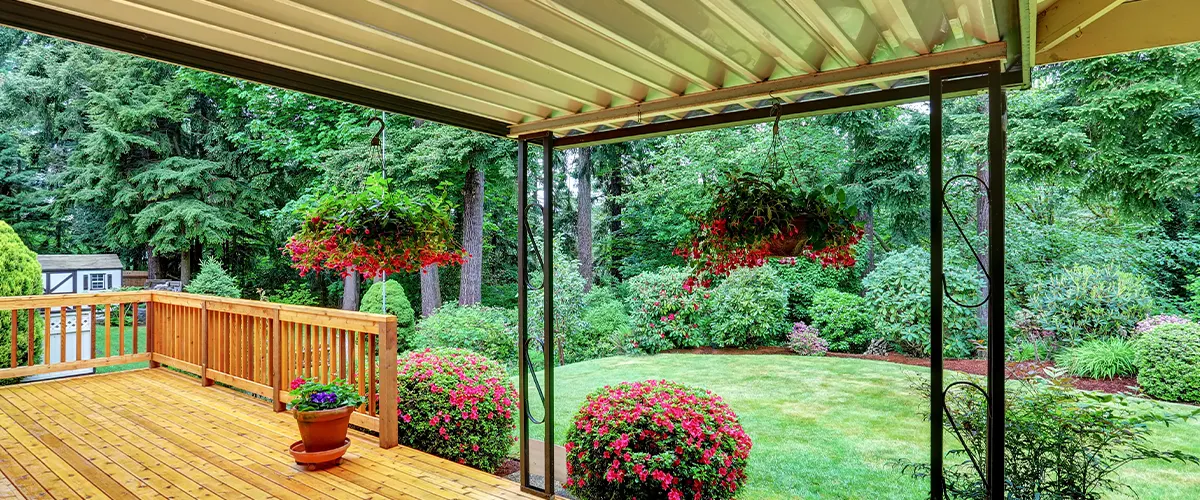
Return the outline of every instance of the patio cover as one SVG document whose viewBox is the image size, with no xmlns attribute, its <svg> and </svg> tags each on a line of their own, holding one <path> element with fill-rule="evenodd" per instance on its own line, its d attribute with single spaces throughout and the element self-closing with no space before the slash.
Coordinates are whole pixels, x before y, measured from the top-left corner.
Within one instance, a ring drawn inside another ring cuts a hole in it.
<svg viewBox="0 0 1200 500">
<path fill-rule="evenodd" d="M 1191 0 L 337 0 L 0 0 L 0 23 L 171 62 L 502 136 L 555 134 L 557 148 L 761 121 L 772 103 L 798 103 L 788 113 L 807 114 L 924 99 L 928 70 L 986 61 L 1004 61 L 1008 86 L 1028 85 L 1031 65 L 1200 40 L 1199 5 Z M 980 81 L 947 88 L 967 92 L 985 87 Z"/>
</svg>

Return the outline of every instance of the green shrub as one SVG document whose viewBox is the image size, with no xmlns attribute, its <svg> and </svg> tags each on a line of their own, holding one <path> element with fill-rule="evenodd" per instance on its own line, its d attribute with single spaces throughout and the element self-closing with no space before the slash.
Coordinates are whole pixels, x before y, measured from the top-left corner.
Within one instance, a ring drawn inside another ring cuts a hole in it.
<svg viewBox="0 0 1200 500">
<path fill-rule="evenodd" d="M 510 367 L 516 366 L 517 358 L 517 341 L 516 322 L 512 311 L 500 308 L 479 305 L 461 306 L 452 302 L 444 305 L 430 316 L 421 320 L 417 325 L 415 334 L 412 339 L 412 346 L 417 349 L 430 348 L 461 348 L 470 350 Z"/>
<path fill-rule="evenodd" d="M 453 461 L 490 472 L 495 470 L 507 457 L 512 444 L 518 410 L 515 390 L 503 368 L 494 361 L 464 349 L 428 349 L 404 353 L 398 361 L 398 433 L 401 444 Z"/>
<path fill-rule="evenodd" d="M 587 327 L 583 319 L 584 293 L 584 280 L 579 271 L 579 262 L 556 252 L 554 262 L 554 315 L 553 322 L 554 330 L 555 352 L 560 364 L 579 361 L 587 359 L 588 346 Z M 531 337 L 541 337 L 544 329 L 542 294 L 531 291 L 529 299 L 528 327 Z"/>
<path fill-rule="evenodd" d="M 821 333 L 821 337 L 829 343 L 829 349 L 838 352 L 862 352 L 870 341 L 877 337 L 874 328 L 874 319 L 869 309 L 865 298 L 833 289 L 822 289 L 815 294 L 812 301 L 811 310 L 814 325 Z"/>
<path fill-rule="evenodd" d="M 890 254 L 880 261 L 875 270 L 864 279 L 867 303 L 874 318 L 877 332 L 902 351 L 912 355 L 925 356 L 929 354 L 931 309 L 930 300 L 930 255 L 922 248 L 914 247 Z M 980 338 L 978 321 L 973 310 L 963 308 L 946 301 L 943 311 L 945 351 L 946 357 L 961 358 L 970 356 L 974 350 L 969 339 Z M 971 300 L 978 296 L 981 280 L 960 266 L 947 262 L 945 272 L 949 291 L 962 300 Z"/>
<path fill-rule="evenodd" d="M 627 348 L 636 352 L 655 353 L 675 348 L 705 346 L 710 340 L 705 331 L 699 328 L 699 324 L 707 312 L 711 292 L 697 287 L 688 290 L 683 287 L 684 282 L 690 275 L 690 270 L 674 267 L 664 267 L 657 270 L 636 275 L 625 282 L 626 298 L 632 326 L 632 337 Z"/>
<path fill-rule="evenodd" d="M 43 291 L 42 284 L 42 270 L 36 258 L 36 254 L 27 248 L 21 239 L 7 223 L 0 221 L 0 296 L 40 295 Z M 0 367 L 11 368 L 11 315 L 6 312 L 0 316 Z M 27 316 L 19 314 L 17 325 L 17 356 L 19 365 L 24 365 L 29 353 L 29 326 Z M 40 359 L 43 342 L 43 330 L 44 324 L 41 315 L 34 314 L 34 360 Z M 0 379 L 0 383 L 9 382 Z"/>
<path fill-rule="evenodd" d="M 1006 395 L 1005 418 L 1005 462 L 1006 498 L 1017 500 L 1055 499 L 1097 500 L 1109 492 L 1129 491 L 1129 486 L 1120 482 L 1117 473 L 1126 463 L 1142 460 L 1160 460 L 1200 464 L 1200 458 L 1177 450 L 1162 450 L 1150 439 L 1155 429 L 1182 420 L 1157 403 L 1140 401 L 1119 395 L 1092 393 L 1072 389 L 1070 380 L 1059 373 L 1050 374 L 1052 378 L 1035 378 L 1013 385 Z M 945 431 L 959 433 L 974 456 L 983 457 L 987 439 L 986 402 L 978 392 L 964 386 L 948 392 L 946 403 L 957 427 L 944 420 Z M 983 500 L 987 498 L 979 476 L 963 447 L 950 440 L 955 446 L 947 446 L 944 469 L 948 498 Z M 928 478 L 929 464 L 910 464 L 908 469 Z M 983 385 L 982 378 L 970 377 L 970 381 Z M 926 383 L 921 389 L 928 399 L 929 387 Z"/>
<path fill-rule="evenodd" d="M 584 298 L 584 306 L 583 321 L 586 325 L 586 338 L 590 341 L 584 350 L 585 359 L 594 359 L 613 355 L 625 351 L 625 346 L 631 337 L 632 328 L 630 318 L 621 302 L 610 288 L 596 286 Z"/>
<path fill-rule="evenodd" d="M 1056 358 L 1057 364 L 1067 369 L 1071 374 L 1082 377 L 1097 379 L 1109 379 L 1119 376 L 1130 376 L 1136 374 L 1137 370 L 1132 342 L 1122 337 L 1110 337 L 1087 340 L 1076 346 L 1065 349 Z"/>
<path fill-rule="evenodd" d="M 1146 394 L 1160 399 L 1196 403 L 1200 403 L 1200 325 L 1190 324 L 1165 324 L 1157 327 L 1135 338 L 1133 344 L 1135 355 L 1135 362 L 1138 368 L 1138 383 Z"/>
<path fill-rule="evenodd" d="M 1193 319 L 1200 321 L 1200 275 L 1196 275 L 1189 278 L 1189 282 L 1185 289 L 1187 293 L 1186 300 L 1184 307 Z"/>
<path fill-rule="evenodd" d="M 1150 291 L 1144 279 L 1111 266 L 1096 268 L 1085 266 L 1076 266 L 1052 276 L 1032 290 L 1028 307 L 1039 315 L 1044 327 L 1056 333 L 1059 339 L 1070 344 L 1076 344 L 1083 340 L 1114 335 L 1126 335 L 1131 332 L 1138 321 L 1144 318 L 1152 311 L 1152 301 Z"/>
<path fill-rule="evenodd" d="M 187 285 L 185 291 L 189 293 L 215 296 L 236 298 L 241 297 L 241 291 L 238 286 L 236 280 L 225 271 L 216 257 L 209 256 L 202 259 L 200 265 L 200 271 Z"/>
<path fill-rule="evenodd" d="M 843 269 L 823 266 L 808 259 L 794 259 L 794 264 L 781 262 L 777 260 L 770 265 L 775 268 L 780 279 L 788 291 L 789 320 L 794 321 L 802 321 L 812 323 L 813 318 L 810 308 L 815 295 L 820 291 L 826 289 L 836 289 L 844 292 L 857 294 L 861 289 L 861 282 L 853 268 Z"/>
<path fill-rule="evenodd" d="M 398 349 L 403 350 L 408 349 L 411 345 L 415 322 L 415 314 L 402 286 L 394 280 L 388 280 L 384 282 L 374 282 L 361 299 L 359 311 L 378 314 L 389 314 L 397 317 L 397 329 Z M 383 303 L 385 286 L 387 305 L 385 313 Z"/>
<path fill-rule="evenodd" d="M 265 296 L 265 300 L 274 303 L 307 306 L 319 306 L 319 300 L 309 289 L 305 283 L 288 283 L 279 289 Z"/>
<path fill-rule="evenodd" d="M 720 347 L 737 347 L 742 348 L 777 344 L 783 341 L 790 328 L 787 318 L 787 293 L 773 267 L 764 266 L 755 268 L 741 268 L 734 271 L 712 291 L 710 308 L 702 324 L 711 336 L 713 345 Z"/>
</svg>

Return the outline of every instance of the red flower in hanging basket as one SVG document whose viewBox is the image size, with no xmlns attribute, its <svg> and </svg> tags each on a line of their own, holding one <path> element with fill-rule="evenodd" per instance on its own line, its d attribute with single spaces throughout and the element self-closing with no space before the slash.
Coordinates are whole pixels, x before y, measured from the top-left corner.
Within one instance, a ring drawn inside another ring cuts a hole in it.
<svg viewBox="0 0 1200 500">
<path fill-rule="evenodd" d="M 673 253 L 691 262 L 698 276 L 725 276 L 737 268 L 763 266 L 772 257 L 788 259 L 794 264 L 796 257 L 804 257 L 828 267 L 845 268 L 855 266 L 854 246 L 862 237 L 863 231 L 855 222 L 856 208 L 846 203 L 846 194 L 839 189 L 827 188 L 818 192 L 805 192 L 777 176 L 742 173 L 715 187 L 713 208 L 698 224 L 698 230 Z M 695 287 L 696 282 L 689 282 L 684 287 Z"/>
<path fill-rule="evenodd" d="M 352 272 L 358 272 L 369 278 L 385 273 L 412 272 L 428 265 L 462 265 L 467 255 L 454 241 L 450 206 L 443 195 L 426 195 L 416 196 L 391 188 L 387 181 L 377 175 L 367 179 L 363 190 L 355 193 L 336 190 L 321 196 L 303 212 L 303 224 L 299 232 L 292 236 L 283 249 L 303 276 L 309 272 L 323 269 L 336 271 L 345 276 Z"/>
</svg>

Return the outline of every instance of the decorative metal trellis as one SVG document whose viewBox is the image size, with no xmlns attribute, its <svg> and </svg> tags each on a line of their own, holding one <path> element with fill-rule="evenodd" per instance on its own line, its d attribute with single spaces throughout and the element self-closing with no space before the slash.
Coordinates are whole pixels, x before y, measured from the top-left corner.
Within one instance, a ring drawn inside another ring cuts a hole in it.
<svg viewBox="0 0 1200 500">
<path fill-rule="evenodd" d="M 1004 237 L 1006 104 L 1002 81 L 1002 66 L 996 62 L 930 71 L 930 137 L 931 257 L 930 261 L 931 319 L 931 498 L 950 498 L 944 475 L 944 423 L 948 423 L 955 437 L 961 444 L 986 493 L 986 499 L 1004 499 L 1005 344 L 1004 293 Z M 988 180 L 969 174 L 955 175 L 943 182 L 943 85 L 950 81 L 985 75 L 988 81 Z M 945 385 L 943 380 L 944 352 L 943 298 L 962 308 L 976 309 L 986 306 L 988 359 L 987 389 L 971 382 L 961 381 Z M 984 276 L 986 287 L 983 297 L 974 302 L 955 297 L 950 291 L 944 272 L 943 210 L 948 214 L 957 233 L 966 244 Z M 973 178 L 982 189 L 989 209 L 987 257 L 987 265 L 964 230 L 960 221 L 946 201 L 946 193 L 954 182 Z M 959 387 L 981 393 L 987 409 L 986 447 L 981 465 L 978 450 L 971 449 L 945 400 L 951 391 Z"/>
<path fill-rule="evenodd" d="M 535 137 L 522 137 L 518 139 L 517 181 L 519 234 L 517 251 L 518 267 L 518 330 L 519 414 L 520 483 L 523 490 L 552 498 L 555 490 L 555 454 L 553 422 L 554 387 L 553 382 L 554 365 L 553 318 L 553 226 L 552 222 L 553 199 L 553 166 L 554 148 L 552 135 L 545 134 Z M 543 177 L 546 188 L 542 190 L 543 249 L 540 253 L 534 243 L 535 238 L 529 219 L 529 212 L 538 205 L 528 200 L 528 145 L 531 140 L 540 141 L 543 148 Z M 544 438 L 542 486 L 538 487 L 532 480 L 534 472 L 531 468 L 530 437 L 530 426 L 542 426 Z M 542 290 L 543 310 L 542 335 L 530 337 L 528 311 L 529 293 Z M 543 279 L 536 287 L 530 280 L 529 256 L 531 249 L 539 264 Z M 539 382 L 530 353 L 535 346 L 540 349 L 544 360 L 543 380 Z M 531 380 L 542 405 L 541 419 L 535 416 L 530 407 L 530 384 Z"/>
</svg>

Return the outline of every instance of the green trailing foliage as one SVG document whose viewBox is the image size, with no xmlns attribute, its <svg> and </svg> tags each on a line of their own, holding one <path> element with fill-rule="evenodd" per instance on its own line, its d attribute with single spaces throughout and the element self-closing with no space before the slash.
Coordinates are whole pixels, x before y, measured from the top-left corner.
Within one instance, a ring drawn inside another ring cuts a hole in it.
<svg viewBox="0 0 1200 500">
<path fill-rule="evenodd" d="M 1200 325 L 1192 324 L 1166 324 L 1154 328 L 1138 336 L 1133 342 L 1139 385 L 1146 394 L 1163 400 L 1200 403 Z"/>
<path fill-rule="evenodd" d="M 358 311 L 379 314 L 387 314 L 395 316 L 397 321 L 397 333 L 398 349 L 404 350 L 409 348 L 414 333 L 415 321 L 415 313 L 406 295 L 404 288 L 398 282 L 391 280 L 381 282 L 374 282 L 363 296 Z M 386 311 L 384 307 L 384 290 L 386 286 Z"/>
<path fill-rule="evenodd" d="M 227 273 L 218 260 L 213 257 L 206 257 L 201 262 L 199 272 L 184 289 L 189 293 L 237 298 L 241 296 L 241 292 L 235 279 Z"/>
<path fill-rule="evenodd" d="M 811 308 L 813 324 L 820 332 L 821 337 L 827 340 L 829 349 L 838 352 L 846 352 L 861 353 L 877 335 L 875 331 L 875 322 L 865 298 L 833 289 L 823 289 L 814 295 Z"/>
<path fill-rule="evenodd" d="M 513 311 L 501 308 L 478 305 L 461 306 L 453 302 L 444 305 L 433 314 L 418 323 L 411 344 L 414 349 L 435 348 L 460 348 L 470 350 L 509 367 L 515 367 L 517 363 L 517 336 L 515 315 Z"/>
<path fill-rule="evenodd" d="M 712 290 L 710 306 L 701 324 L 711 337 L 712 346 L 746 348 L 782 343 L 790 328 L 787 318 L 787 292 L 773 267 L 762 267 L 737 269 Z"/>
<path fill-rule="evenodd" d="M 1066 348 L 1055 358 L 1056 364 L 1068 370 L 1072 375 L 1096 379 L 1109 379 L 1120 376 L 1131 376 L 1137 373 L 1133 343 L 1124 337 L 1108 337 L 1088 340 L 1084 341 L 1077 346 Z"/>
<path fill-rule="evenodd" d="M 0 296 L 42 295 L 42 270 L 36 258 L 36 254 L 27 248 L 22 240 L 6 222 L 0 220 Z M 26 316 L 20 314 L 17 321 L 16 346 L 12 344 L 12 327 L 9 314 L 4 314 L 0 319 L 0 368 L 10 368 L 12 350 L 16 348 L 18 364 L 23 365 L 27 359 L 32 347 L 34 360 L 40 360 L 44 324 L 41 315 L 35 314 L 33 328 L 33 346 L 29 346 L 30 326 Z M 0 384 L 14 382 L 15 380 L 0 379 Z"/>
</svg>

